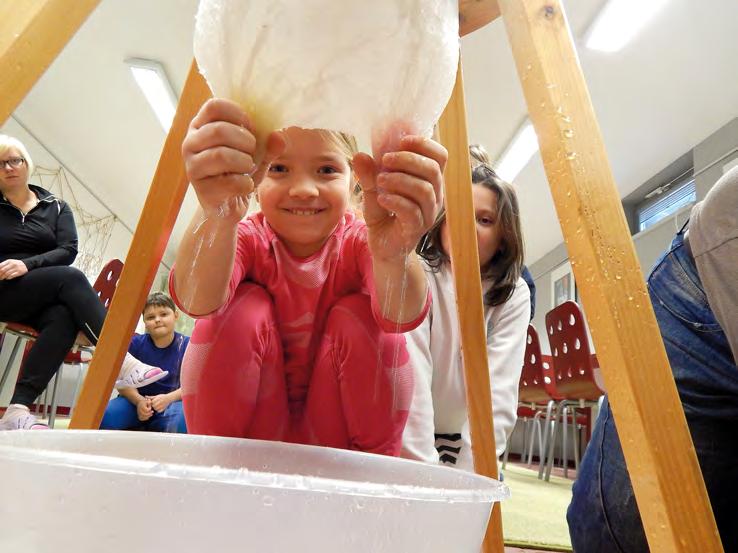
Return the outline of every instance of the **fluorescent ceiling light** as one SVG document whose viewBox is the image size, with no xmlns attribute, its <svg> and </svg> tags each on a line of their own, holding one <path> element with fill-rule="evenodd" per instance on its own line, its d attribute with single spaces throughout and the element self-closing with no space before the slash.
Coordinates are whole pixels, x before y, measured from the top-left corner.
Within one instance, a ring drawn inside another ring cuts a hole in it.
<svg viewBox="0 0 738 553">
<path fill-rule="evenodd" d="M 669 0 L 608 0 L 595 19 L 586 36 L 585 43 L 588 48 L 605 52 L 615 52 L 624 47 Z"/>
<path fill-rule="evenodd" d="M 129 66 L 134 78 L 154 112 L 165 132 L 169 132 L 178 101 L 162 66 L 159 62 L 142 59 L 132 58 L 125 61 Z"/>
<path fill-rule="evenodd" d="M 496 171 L 501 178 L 508 182 L 512 182 L 535 154 L 539 147 L 536 133 L 531 122 L 527 119 L 518 130 L 498 161 Z"/>
</svg>

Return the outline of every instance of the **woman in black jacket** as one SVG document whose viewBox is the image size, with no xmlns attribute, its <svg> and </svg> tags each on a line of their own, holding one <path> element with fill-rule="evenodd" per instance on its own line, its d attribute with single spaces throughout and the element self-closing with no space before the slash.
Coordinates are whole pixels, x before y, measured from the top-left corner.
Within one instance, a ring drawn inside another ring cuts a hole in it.
<svg viewBox="0 0 738 553">
<path fill-rule="evenodd" d="M 29 407 L 47 386 L 81 331 L 95 345 L 104 321 L 105 309 L 83 273 L 70 265 L 77 255 L 77 235 L 72 212 L 66 203 L 41 187 L 27 184 L 34 164 L 20 140 L 0 134 L 0 321 L 23 323 L 38 330 L 38 337 L 27 356 L 9 406 L 0 422 L 0 430 L 48 428 L 30 414 Z M 116 387 L 139 387 L 156 381 L 167 375 L 166 371 L 141 363 L 127 353 Z"/>
</svg>

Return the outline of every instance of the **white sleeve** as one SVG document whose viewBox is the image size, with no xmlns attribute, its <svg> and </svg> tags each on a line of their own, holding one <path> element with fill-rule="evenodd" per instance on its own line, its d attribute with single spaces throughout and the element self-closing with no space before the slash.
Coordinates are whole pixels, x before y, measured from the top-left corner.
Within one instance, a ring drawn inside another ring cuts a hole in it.
<svg viewBox="0 0 738 553">
<path fill-rule="evenodd" d="M 431 318 L 427 317 L 419 327 L 405 334 L 410 361 L 413 365 L 414 383 L 414 392 L 407 422 L 403 434 L 400 457 L 436 464 L 440 460 L 435 446 L 434 425 L 434 409 L 431 390 L 432 372 L 432 363 L 429 347 Z"/>
<path fill-rule="evenodd" d="M 511 433 L 517 418 L 518 389 L 523 364 L 528 324 L 530 319 L 530 292 L 522 278 L 517 284 L 512 296 L 502 307 L 498 320 L 493 317 L 488 321 L 487 336 L 487 350 L 492 400 L 496 453 L 498 457 L 504 453 L 507 438 Z M 463 446 L 458 463 L 459 468 L 473 471 L 469 426 L 467 422 L 462 429 Z"/>
</svg>

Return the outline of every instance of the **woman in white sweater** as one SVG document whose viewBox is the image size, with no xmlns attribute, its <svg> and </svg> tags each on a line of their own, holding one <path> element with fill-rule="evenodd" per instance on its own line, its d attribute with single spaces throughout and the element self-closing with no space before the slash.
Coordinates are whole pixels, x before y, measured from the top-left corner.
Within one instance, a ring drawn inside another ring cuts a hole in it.
<svg viewBox="0 0 738 553">
<path fill-rule="evenodd" d="M 449 252 L 449 234 L 443 210 L 435 224 L 420 243 L 418 253 L 424 259 L 433 302 L 428 318 L 416 329 L 407 334 L 408 350 L 415 368 L 415 391 L 409 417 L 403 436 L 402 456 L 427 462 L 441 463 L 473 471 L 468 424 L 461 346 Z M 530 296 L 528 287 L 521 277 L 523 262 L 523 244 L 517 199 L 514 189 L 500 178 L 490 166 L 485 152 L 477 146 L 472 146 L 473 169 L 472 174 L 474 205 L 484 301 L 488 359 L 493 404 L 496 450 L 498 457 L 503 452 L 516 420 L 519 378 L 522 369 L 526 335 L 530 314 Z"/>
</svg>

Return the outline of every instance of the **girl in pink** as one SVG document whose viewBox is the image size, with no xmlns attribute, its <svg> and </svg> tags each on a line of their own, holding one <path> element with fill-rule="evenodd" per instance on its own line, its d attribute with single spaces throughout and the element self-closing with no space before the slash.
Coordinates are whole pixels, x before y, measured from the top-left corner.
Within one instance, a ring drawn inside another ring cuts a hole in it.
<svg viewBox="0 0 738 553">
<path fill-rule="evenodd" d="M 244 112 L 231 101 L 217 99 L 207 102 L 193 120 L 182 148 L 188 176 L 201 204 L 178 251 L 176 266 L 169 279 L 172 295 L 183 309 L 198 319 L 182 368 L 183 401 L 188 429 L 193 433 L 287 441 L 397 455 L 412 395 L 412 374 L 402 333 L 415 328 L 427 315 L 430 294 L 423 270 L 413 250 L 422 234 L 432 225 L 439 206 L 446 149 L 431 140 L 415 136 L 402 137 L 396 150 L 374 158 L 357 152 L 352 138 L 342 133 L 293 127 L 269 135 L 263 161 L 255 163 L 256 141 Z M 349 193 L 356 177 L 363 189 L 363 222 L 348 209 Z M 243 221 L 254 187 L 262 210 Z"/>
</svg>

